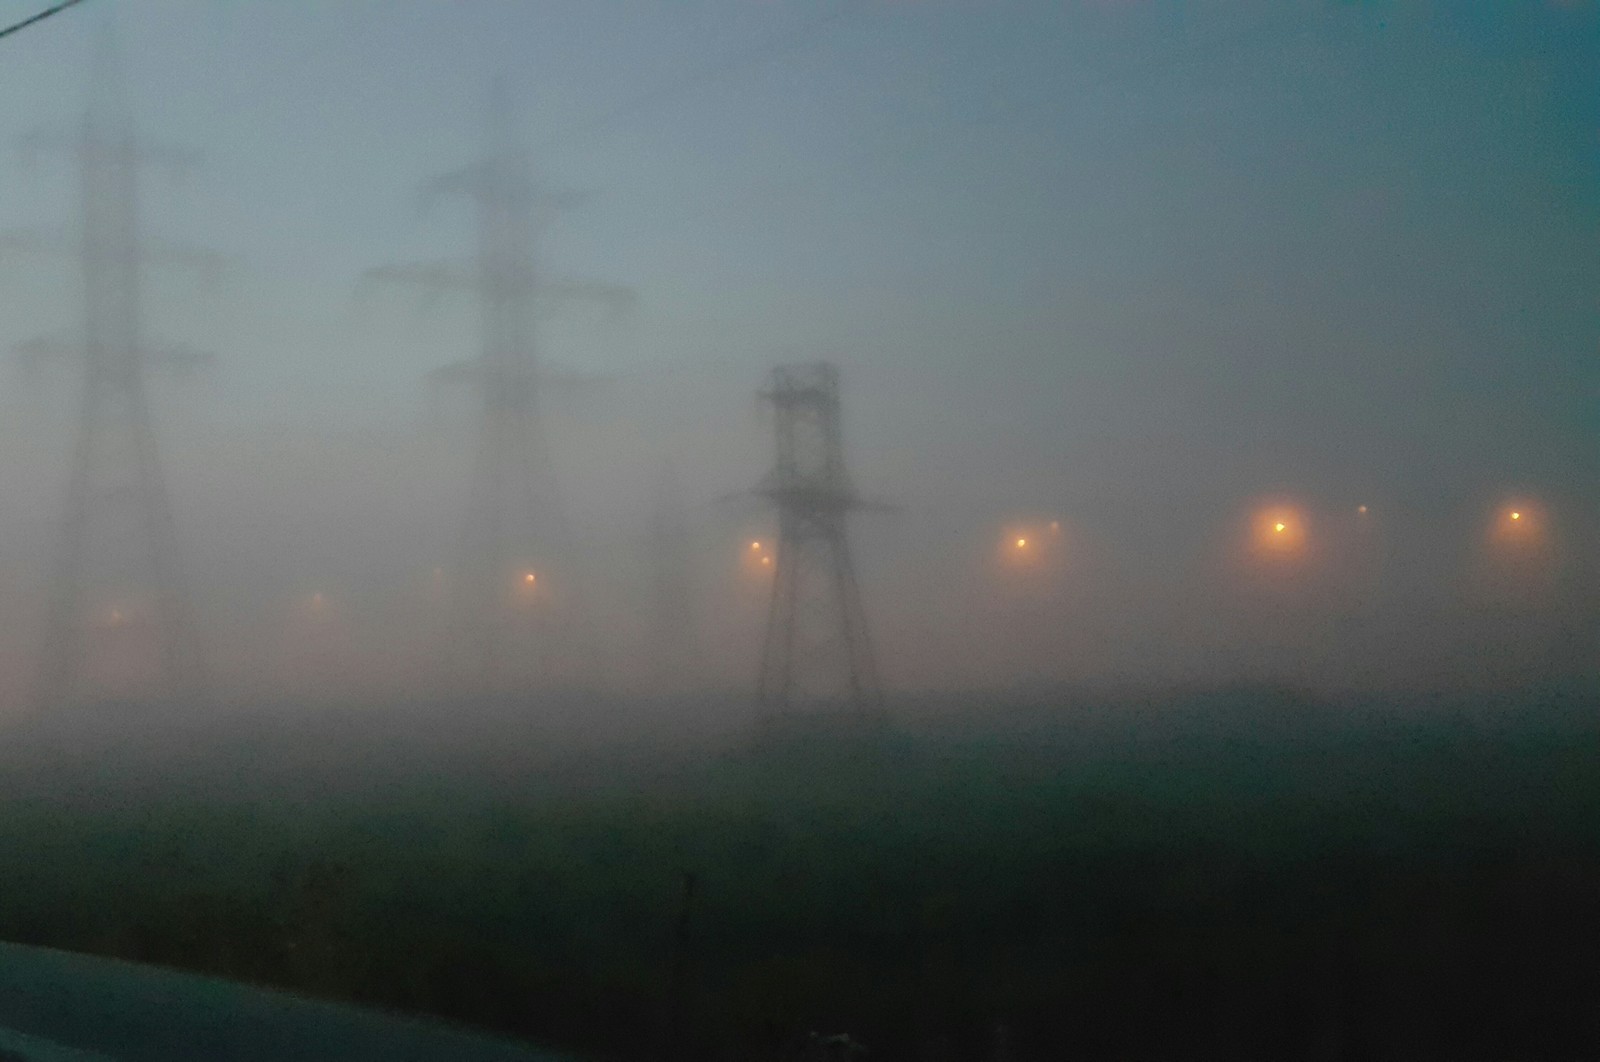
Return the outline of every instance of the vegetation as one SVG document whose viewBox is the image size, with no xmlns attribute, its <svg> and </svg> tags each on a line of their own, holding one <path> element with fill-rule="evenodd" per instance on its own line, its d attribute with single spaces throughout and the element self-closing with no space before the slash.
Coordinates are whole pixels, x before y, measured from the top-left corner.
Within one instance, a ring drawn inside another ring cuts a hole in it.
<svg viewBox="0 0 1600 1062">
<path fill-rule="evenodd" d="M 425 712 L 238 712 L 204 723 L 173 713 L 53 720 L 13 734 L 1 773 L 0 848 L 7 870 L 0 936 L 153 962 L 479 1025 L 597 1055 L 669 1050 L 690 1058 L 753 1057 L 795 1030 L 848 1031 L 882 1058 L 985 1058 L 1002 1024 L 1015 1058 L 1592 1057 L 1600 1047 L 1600 696 L 1567 688 L 1459 703 L 1331 705 L 1282 691 L 1248 690 L 1026 705 L 922 706 L 882 731 L 824 727 L 692 748 L 653 743 L 562 753 L 525 725 L 508 740 L 503 713 L 457 705 L 445 731 Z M 696 876 L 685 936 L 677 935 L 686 871 Z"/>
</svg>

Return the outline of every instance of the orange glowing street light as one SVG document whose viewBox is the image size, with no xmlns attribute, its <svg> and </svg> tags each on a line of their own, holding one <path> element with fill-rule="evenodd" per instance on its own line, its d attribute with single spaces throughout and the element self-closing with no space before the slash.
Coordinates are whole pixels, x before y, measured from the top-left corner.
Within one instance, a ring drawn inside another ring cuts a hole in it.
<svg viewBox="0 0 1600 1062">
<path fill-rule="evenodd" d="M 1250 517 L 1249 532 L 1249 548 L 1265 557 L 1275 558 L 1278 563 L 1306 556 L 1310 526 L 1304 510 L 1287 503 L 1265 505 L 1256 509 Z"/>
<path fill-rule="evenodd" d="M 760 539 L 751 539 L 748 544 L 748 549 L 741 551 L 742 560 L 740 566 L 747 576 L 765 578 L 774 568 L 774 560 L 767 541 Z"/>
<path fill-rule="evenodd" d="M 1551 535 L 1556 529 L 1548 510 L 1541 501 L 1525 496 L 1503 501 L 1486 528 L 1487 540 L 1499 549 L 1529 557 L 1540 554 L 1554 546 Z"/>
<path fill-rule="evenodd" d="M 541 593 L 538 584 L 538 576 L 534 570 L 529 569 L 518 572 L 507 592 L 508 598 L 516 603 L 517 607 L 532 608 Z"/>
<path fill-rule="evenodd" d="M 1050 569 L 1058 562 L 1062 536 L 1060 521 L 1041 520 L 1037 522 L 1013 522 L 996 529 L 998 533 L 993 541 L 995 561 L 1001 568 L 1015 572 L 1040 572 Z"/>
</svg>

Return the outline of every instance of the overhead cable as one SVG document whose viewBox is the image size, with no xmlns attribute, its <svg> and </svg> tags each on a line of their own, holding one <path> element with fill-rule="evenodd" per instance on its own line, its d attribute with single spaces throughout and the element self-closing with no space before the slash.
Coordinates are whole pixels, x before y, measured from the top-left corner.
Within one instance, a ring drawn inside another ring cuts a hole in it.
<svg viewBox="0 0 1600 1062">
<path fill-rule="evenodd" d="M 83 1 L 81 0 L 62 0 L 62 1 L 23 20 L 0 29 L 0 38 L 6 37 L 63 11 Z"/>
</svg>

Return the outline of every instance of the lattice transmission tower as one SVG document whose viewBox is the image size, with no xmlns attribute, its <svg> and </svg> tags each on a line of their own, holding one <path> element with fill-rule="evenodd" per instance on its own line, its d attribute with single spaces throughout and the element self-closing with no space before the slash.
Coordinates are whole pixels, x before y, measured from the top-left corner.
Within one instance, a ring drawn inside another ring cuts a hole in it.
<svg viewBox="0 0 1600 1062">
<path fill-rule="evenodd" d="M 771 500 L 778 513 L 778 542 L 768 621 L 760 659 L 758 702 L 768 710 L 839 707 L 873 710 L 881 708 L 881 688 L 846 532 L 847 517 L 852 510 L 883 507 L 859 498 L 846 472 L 841 432 L 838 370 L 829 363 L 816 363 L 776 367 L 762 396 L 775 412 L 776 461 L 756 492 Z"/>
<path fill-rule="evenodd" d="M 180 548 L 153 427 L 147 389 L 147 371 L 154 365 L 185 373 L 210 360 L 210 355 L 187 348 L 158 349 L 144 342 L 141 270 L 146 261 L 193 266 L 214 275 L 219 256 L 170 245 L 145 245 L 139 236 L 139 169 L 146 164 L 182 167 L 191 161 L 186 154 L 137 140 L 109 27 L 97 45 L 90 100 L 77 135 L 64 137 L 34 132 L 21 145 L 28 158 L 46 149 L 65 155 L 78 165 L 80 230 L 76 248 L 83 288 L 82 336 L 75 339 L 38 338 L 19 345 L 16 354 L 29 375 L 44 361 L 69 356 L 82 367 L 81 395 L 63 512 L 56 530 L 43 643 L 36 689 L 37 704 L 45 708 L 102 692 L 127 694 L 129 677 L 109 678 L 107 660 L 120 660 L 123 671 L 143 672 L 132 683 L 178 698 L 202 696 L 207 686 L 204 656 L 180 562 Z"/>
<path fill-rule="evenodd" d="M 649 648 L 652 685 L 657 692 L 682 694 L 701 680 L 703 666 L 698 643 L 698 611 L 696 607 L 694 568 L 682 491 L 674 463 L 666 461 L 658 474 L 650 520 L 648 541 L 651 587 L 649 615 Z"/>
<path fill-rule="evenodd" d="M 554 379 L 540 365 L 537 322 L 558 302 L 582 298 L 621 308 L 632 300 L 632 290 L 617 285 L 544 276 L 539 265 L 536 245 L 557 214 L 582 202 L 586 196 L 541 182 L 520 142 L 508 92 L 498 81 L 491 90 L 485 154 L 477 163 L 437 179 L 425 188 L 424 204 L 444 195 L 466 196 L 476 207 L 478 256 L 473 263 L 430 262 L 370 269 L 365 279 L 414 283 L 433 289 L 471 290 L 477 294 L 482 346 L 476 357 L 434 371 L 431 384 L 471 386 L 481 402 L 460 562 L 450 577 L 468 677 L 489 691 L 518 688 L 529 682 L 565 678 L 584 653 L 572 544 L 560 504 L 542 417 L 542 403 L 551 383 L 572 384 L 571 376 Z"/>
</svg>

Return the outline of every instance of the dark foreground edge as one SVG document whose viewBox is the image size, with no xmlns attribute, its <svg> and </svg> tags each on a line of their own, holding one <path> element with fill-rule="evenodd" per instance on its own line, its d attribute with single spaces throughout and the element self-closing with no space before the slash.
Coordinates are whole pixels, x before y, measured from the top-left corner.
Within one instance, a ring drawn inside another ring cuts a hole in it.
<svg viewBox="0 0 1600 1062">
<path fill-rule="evenodd" d="M 34 947 L 0 943 L 0 1062 L 88 1062 L 92 1060 L 323 1060 L 459 1060 L 463 1062 L 571 1062 L 569 1057 L 452 1029 L 442 1025 L 301 998 L 216 979 L 149 966 Z"/>
</svg>

